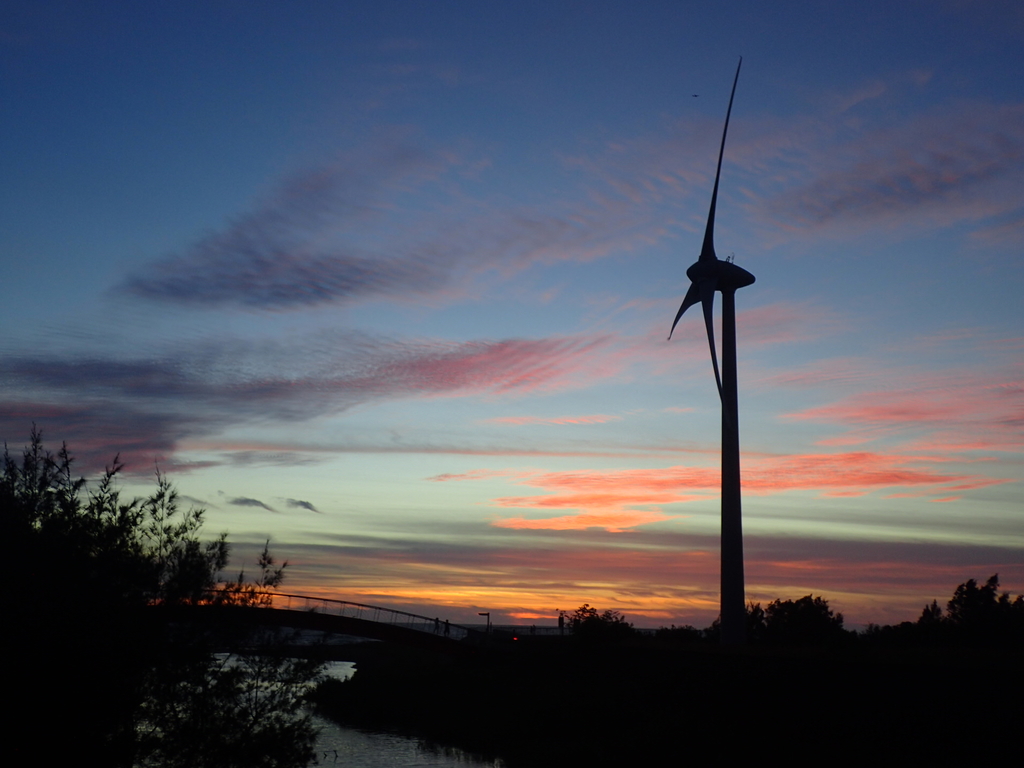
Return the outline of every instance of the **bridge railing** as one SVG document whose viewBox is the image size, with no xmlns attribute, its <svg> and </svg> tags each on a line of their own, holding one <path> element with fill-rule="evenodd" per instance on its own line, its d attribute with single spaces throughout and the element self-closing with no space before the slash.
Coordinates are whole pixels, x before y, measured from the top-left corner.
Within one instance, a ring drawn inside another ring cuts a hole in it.
<svg viewBox="0 0 1024 768">
<path fill-rule="evenodd" d="M 262 598 L 259 602 L 266 607 L 277 609 L 312 612 L 358 619 L 397 626 L 454 640 L 463 640 L 474 631 L 460 625 L 453 624 L 446 620 L 419 615 L 404 611 L 348 601 L 274 592 L 262 592 L 257 595 Z M 256 593 L 240 589 L 239 594 L 251 600 Z M 217 595 L 228 595 L 232 590 L 216 590 Z"/>
</svg>

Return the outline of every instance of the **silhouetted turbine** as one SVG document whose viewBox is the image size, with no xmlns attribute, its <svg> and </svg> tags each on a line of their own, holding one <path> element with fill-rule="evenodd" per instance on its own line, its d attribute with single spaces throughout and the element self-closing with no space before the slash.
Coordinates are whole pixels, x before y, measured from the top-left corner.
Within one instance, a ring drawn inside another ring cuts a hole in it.
<svg viewBox="0 0 1024 768">
<path fill-rule="evenodd" d="M 702 305 L 715 376 L 722 404 L 722 439 L 721 502 L 722 506 L 721 539 L 721 640 L 723 644 L 742 644 L 745 640 L 745 603 L 740 478 L 735 319 L 735 291 L 754 282 L 755 276 L 730 262 L 719 260 L 714 250 L 713 233 L 720 174 L 729 120 L 742 60 L 740 57 L 733 85 L 723 132 L 714 186 L 702 249 L 698 261 L 688 268 L 687 275 L 692 281 L 670 330 L 669 339 L 684 312 L 699 301 Z M 713 308 L 715 290 L 723 295 L 722 324 L 722 368 L 720 374 L 714 337 Z"/>
</svg>

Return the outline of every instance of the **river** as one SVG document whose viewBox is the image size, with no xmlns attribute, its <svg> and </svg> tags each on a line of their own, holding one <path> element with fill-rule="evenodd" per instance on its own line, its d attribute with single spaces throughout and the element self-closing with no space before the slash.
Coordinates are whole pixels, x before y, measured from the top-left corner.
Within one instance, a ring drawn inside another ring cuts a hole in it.
<svg viewBox="0 0 1024 768">
<path fill-rule="evenodd" d="M 316 745 L 317 766 L 342 766 L 349 768 L 501 768 L 502 761 L 483 761 L 472 759 L 457 750 L 433 749 L 415 740 L 388 733 L 367 732 L 342 726 L 323 718 L 317 717 L 316 722 L 322 729 Z M 351 662 L 332 662 L 327 671 L 329 676 L 344 680 L 351 676 L 354 666 Z"/>
</svg>

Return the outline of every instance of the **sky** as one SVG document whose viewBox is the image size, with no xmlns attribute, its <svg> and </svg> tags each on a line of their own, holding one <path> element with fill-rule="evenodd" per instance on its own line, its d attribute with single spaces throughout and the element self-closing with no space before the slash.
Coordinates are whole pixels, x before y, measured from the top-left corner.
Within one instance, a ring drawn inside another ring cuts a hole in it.
<svg viewBox="0 0 1024 768">
<path fill-rule="evenodd" d="M 586 602 L 644 626 L 710 624 L 718 612 L 720 406 L 699 311 L 690 311 L 666 340 L 701 245 L 731 81 L 743 56 L 722 169 L 715 246 L 757 277 L 736 295 L 747 600 L 824 596 L 852 627 L 914 619 L 932 598 L 943 604 L 960 582 L 999 574 L 1004 589 L 1024 593 L 1024 87 L 1024 5 L 1012 0 L 873 2 L 277 2 L 1 2 L 0 12 L 0 436 L 16 454 L 36 424 L 52 451 L 66 441 L 80 473 L 93 476 L 120 455 L 124 494 L 147 494 L 158 468 L 176 484 L 183 503 L 206 508 L 206 534 L 230 533 L 233 568 L 252 567 L 265 540 L 287 567 L 286 591 L 393 607 L 459 622 L 548 622 Z"/>
</svg>

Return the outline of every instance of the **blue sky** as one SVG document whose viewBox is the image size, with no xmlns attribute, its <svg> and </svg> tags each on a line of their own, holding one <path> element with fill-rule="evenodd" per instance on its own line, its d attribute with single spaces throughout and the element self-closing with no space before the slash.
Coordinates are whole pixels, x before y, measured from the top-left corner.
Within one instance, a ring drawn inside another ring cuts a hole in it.
<svg viewBox="0 0 1024 768">
<path fill-rule="evenodd" d="M 209 534 L 228 529 L 240 565 L 267 539 L 290 564 L 287 588 L 468 620 L 478 612 L 540 620 L 588 602 L 643 623 L 709 623 L 717 611 L 718 403 L 700 318 L 685 316 L 672 342 L 665 339 L 701 243 L 727 97 L 739 55 L 744 57 L 723 167 L 715 245 L 758 278 L 737 297 L 748 598 L 762 601 L 822 593 L 854 623 L 900 621 L 965 580 L 999 573 L 1005 588 L 1024 592 L 1022 319 L 1019 299 L 1024 281 L 1024 104 L 1020 84 L 1024 14 L 1017 2 L 795 3 L 344 3 L 4 3 L 0 16 L 0 260 L 0 437 L 16 449 L 36 422 L 53 448 L 65 439 L 87 473 L 122 455 L 127 491 L 143 493 L 157 464 L 206 515 Z"/>
</svg>

